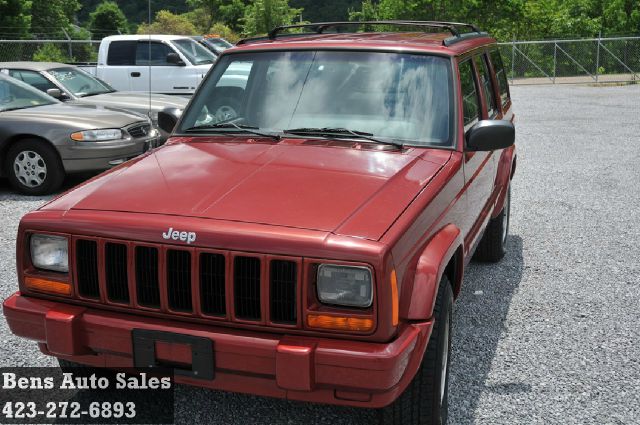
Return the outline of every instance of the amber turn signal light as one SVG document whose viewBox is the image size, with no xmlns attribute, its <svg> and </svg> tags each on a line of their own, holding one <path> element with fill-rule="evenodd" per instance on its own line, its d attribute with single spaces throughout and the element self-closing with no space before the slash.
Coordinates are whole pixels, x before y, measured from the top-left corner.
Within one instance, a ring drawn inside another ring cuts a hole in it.
<svg viewBox="0 0 640 425">
<path fill-rule="evenodd" d="M 397 282 L 396 270 L 392 270 L 390 278 L 392 302 L 392 325 L 397 327 L 399 320 L 399 304 Z"/>
<path fill-rule="evenodd" d="M 25 286 L 29 289 L 36 291 L 50 293 L 60 295 L 67 295 L 67 296 L 71 294 L 71 285 L 67 283 L 45 279 L 40 278 L 26 277 L 25 280 Z"/>
<path fill-rule="evenodd" d="M 307 317 L 307 323 L 309 327 L 325 329 L 341 330 L 346 331 L 369 331 L 373 329 L 373 320 L 367 318 L 341 317 L 317 314 L 309 314 Z"/>
</svg>

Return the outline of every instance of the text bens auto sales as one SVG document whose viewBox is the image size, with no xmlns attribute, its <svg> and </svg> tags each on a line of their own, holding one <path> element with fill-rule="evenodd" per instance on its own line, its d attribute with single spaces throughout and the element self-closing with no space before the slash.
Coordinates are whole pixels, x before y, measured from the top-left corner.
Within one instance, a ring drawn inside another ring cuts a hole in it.
<svg viewBox="0 0 640 425">
<path fill-rule="evenodd" d="M 138 390 L 156 389 L 165 390 L 171 388 L 171 377 L 147 377 L 147 373 L 140 373 L 139 376 L 132 376 L 125 373 L 117 373 L 115 376 L 115 386 L 112 386 L 112 382 L 109 378 L 102 376 L 97 378 L 94 373 L 90 376 L 76 376 L 72 373 L 63 373 L 60 382 L 56 383 L 56 378 L 51 376 L 41 377 L 30 376 L 28 377 L 20 377 L 15 373 L 2 373 L 3 377 L 2 382 L 2 390 L 19 389 L 25 390 L 34 389 L 54 389 L 71 390 L 112 389 L 131 389 Z"/>
</svg>

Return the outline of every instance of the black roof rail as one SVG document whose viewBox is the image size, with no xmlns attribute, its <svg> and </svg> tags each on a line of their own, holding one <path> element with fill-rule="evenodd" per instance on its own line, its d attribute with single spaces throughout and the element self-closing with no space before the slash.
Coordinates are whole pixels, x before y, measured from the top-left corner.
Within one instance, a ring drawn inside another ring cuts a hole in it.
<svg viewBox="0 0 640 425">
<path fill-rule="evenodd" d="M 452 36 L 443 41 L 443 44 L 447 46 L 459 41 L 466 40 L 471 38 L 487 36 L 487 33 L 481 32 L 475 25 L 471 24 L 455 22 L 437 21 L 394 20 L 381 20 L 379 21 L 344 21 L 298 24 L 283 26 L 279 26 L 270 31 L 266 37 L 259 37 L 240 40 L 237 44 L 240 45 L 255 41 L 268 40 L 275 40 L 279 34 L 286 30 L 293 29 L 307 29 L 313 32 L 285 34 L 289 37 L 299 37 L 323 34 L 325 30 L 333 27 L 348 26 L 375 25 L 394 25 L 442 29 L 450 32 Z M 461 32 L 460 29 L 465 29 L 470 32 Z"/>
</svg>

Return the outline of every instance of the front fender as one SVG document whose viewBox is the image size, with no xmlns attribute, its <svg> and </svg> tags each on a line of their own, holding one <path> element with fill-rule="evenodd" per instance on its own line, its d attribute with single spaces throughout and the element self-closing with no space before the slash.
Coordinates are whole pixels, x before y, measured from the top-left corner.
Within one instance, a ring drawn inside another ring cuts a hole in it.
<svg viewBox="0 0 640 425">
<path fill-rule="evenodd" d="M 447 266 L 457 252 L 461 255 L 461 248 L 463 244 L 463 236 L 459 228 L 453 224 L 449 224 L 441 229 L 432 237 L 419 257 L 411 286 L 407 291 L 403 290 L 400 306 L 400 316 L 406 320 L 426 320 L 432 317 L 440 281 Z M 458 292 L 463 273 L 463 261 L 460 257 L 456 263 L 456 282 L 451 282 L 454 286 L 454 293 Z"/>
</svg>

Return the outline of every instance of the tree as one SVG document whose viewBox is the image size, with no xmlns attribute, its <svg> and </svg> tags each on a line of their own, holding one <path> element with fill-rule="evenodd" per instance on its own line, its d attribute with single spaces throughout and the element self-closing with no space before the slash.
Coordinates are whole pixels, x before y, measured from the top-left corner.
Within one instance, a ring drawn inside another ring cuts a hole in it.
<svg viewBox="0 0 640 425">
<path fill-rule="evenodd" d="M 20 0 L 0 0 L 0 38 L 25 38 L 28 34 L 31 22 L 30 9 L 30 3 Z"/>
<path fill-rule="evenodd" d="M 243 27 L 243 32 L 247 35 L 263 34 L 268 32 L 276 26 L 292 24 L 302 13 L 302 9 L 289 7 L 288 0 L 256 0 L 246 8 L 245 13 Z"/>
<path fill-rule="evenodd" d="M 185 15 L 177 15 L 165 10 L 161 10 L 155 15 L 155 19 L 150 25 L 146 24 L 141 24 L 138 28 L 138 34 L 166 34 L 189 35 L 196 35 L 198 32 L 194 25 L 188 19 Z"/>
<path fill-rule="evenodd" d="M 95 39 L 101 39 L 107 36 L 122 33 L 126 33 L 128 30 L 128 23 L 124 14 L 115 2 L 111 1 L 106 1 L 97 6 L 97 8 L 90 15 L 88 27 Z"/>
<path fill-rule="evenodd" d="M 47 37 L 57 37 L 64 38 L 64 31 L 69 29 L 74 18 L 75 12 L 81 8 L 78 0 L 31 0 L 32 5 L 31 10 L 32 15 L 31 22 L 31 34 Z"/>
<path fill-rule="evenodd" d="M 187 5 L 194 9 L 189 14 L 193 20 L 198 22 L 197 26 L 201 29 L 203 33 L 208 33 L 215 22 L 222 22 L 229 26 L 232 30 L 237 31 L 241 30 L 241 22 L 245 12 L 246 4 L 247 0 L 187 0 Z"/>
<path fill-rule="evenodd" d="M 53 44 L 48 43 L 41 46 L 34 52 L 33 57 L 33 61 L 44 62 L 61 62 L 61 63 L 69 61 L 70 59 L 60 48 Z"/>
</svg>

